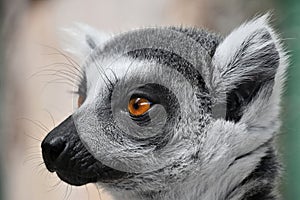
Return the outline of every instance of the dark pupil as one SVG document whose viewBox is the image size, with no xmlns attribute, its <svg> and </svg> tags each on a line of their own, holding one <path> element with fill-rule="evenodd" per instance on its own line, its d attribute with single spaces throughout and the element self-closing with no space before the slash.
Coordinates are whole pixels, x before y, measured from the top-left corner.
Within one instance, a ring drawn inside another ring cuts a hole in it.
<svg viewBox="0 0 300 200">
<path fill-rule="evenodd" d="M 138 102 L 135 102 L 133 105 L 134 109 L 137 110 L 139 109 L 139 105 Z"/>
</svg>

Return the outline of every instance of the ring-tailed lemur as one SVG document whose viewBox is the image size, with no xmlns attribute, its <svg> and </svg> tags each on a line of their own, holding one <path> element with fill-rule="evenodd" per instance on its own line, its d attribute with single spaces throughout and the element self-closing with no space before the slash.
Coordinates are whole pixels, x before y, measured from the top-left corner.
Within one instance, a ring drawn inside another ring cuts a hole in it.
<svg viewBox="0 0 300 200">
<path fill-rule="evenodd" d="M 284 75 L 287 64 L 287 57 L 274 30 L 270 27 L 267 15 L 254 19 L 240 26 L 225 38 L 201 29 L 177 27 L 149 28 L 135 30 L 109 38 L 103 37 L 90 28 L 82 25 L 81 32 L 70 32 L 78 40 L 73 43 L 73 50 L 85 59 L 83 66 L 84 74 L 78 89 L 79 97 L 77 110 L 49 133 L 42 143 L 42 153 L 47 169 L 51 172 L 56 172 L 60 179 L 72 185 L 81 185 L 94 182 L 109 191 L 116 200 L 238 200 L 279 199 L 276 189 L 280 168 L 277 158 L 275 140 L 280 124 L 279 116 L 281 91 L 284 83 Z"/>
</svg>

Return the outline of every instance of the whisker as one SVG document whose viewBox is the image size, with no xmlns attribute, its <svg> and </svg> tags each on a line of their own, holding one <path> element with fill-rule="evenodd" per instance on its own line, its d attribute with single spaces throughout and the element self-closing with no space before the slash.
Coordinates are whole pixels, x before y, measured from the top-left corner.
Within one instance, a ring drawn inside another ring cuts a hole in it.
<svg viewBox="0 0 300 200">
<path fill-rule="evenodd" d="M 55 190 L 55 188 L 58 189 L 56 188 L 62 184 L 62 181 L 60 180 L 58 180 L 57 183 L 52 186 L 52 188 L 53 186 Z M 52 191 L 53 191 L 53 190 L 52 189 Z"/>
<path fill-rule="evenodd" d="M 48 170 L 47 172 L 45 167 L 41 165 L 42 166 L 38 168 L 40 168 L 37 173 L 39 176 L 44 176 L 46 172 L 47 174 L 48 172 Z"/>
<path fill-rule="evenodd" d="M 28 146 L 25 150 L 27 151 L 31 149 L 36 149 L 40 147 L 36 145 L 33 146 Z"/>
<path fill-rule="evenodd" d="M 65 193 L 63 199 L 64 200 L 66 200 L 66 197 L 68 193 L 69 188 L 69 184 L 68 186 L 67 184 Z"/>
<path fill-rule="evenodd" d="M 41 158 L 39 155 L 30 155 L 32 156 L 27 156 L 27 158 L 25 158 L 22 164 L 25 165 L 29 162 L 31 162 L 35 160 L 39 160 L 40 162 Z"/>
<path fill-rule="evenodd" d="M 67 80 L 71 82 L 72 83 L 80 83 L 80 80 L 82 80 L 77 77 L 71 76 L 70 74 L 63 71 L 53 70 L 47 70 L 48 71 L 56 71 L 52 73 L 46 73 L 42 74 L 42 73 L 35 75 L 38 76 L 54 76 L 62 78 L 65 80 Z M 42 72 L 46 72 L 47 71 L 45 70 Z"/>
<path fill-rule="evenodd" d="M 106 78 L 110 83 L 113 88 L 113 85 L 111 81 L 108 77 L 106 73 L 105 72 L 106 69 L 110 70 L 114 76 L 116 81 L 118 80 L 118 79 L 115 73 L 110 67 L 113 63 L 115 63 L 118 59 L 122 57 L 122 55 L 120 56 L 112 61 L 112 62 L 105 66 L 107 67 L 105 69 L 101 66 L 100 65 L 97 61 L 95 58 L 95 61 L 97 65 L 98 66 L 100 67 L 104 74 Z"/>
<path fill-rule="evenodd" d="M 35 166 L 34 170 L 36 171 L 34 172 L 39 171 L 39 169 L 46 169 L 43 167 L 44 163 L 45 162 L 37 162 L 39 163 Z"/>
<path fill-rule="evenodd" d="M 34 137 L 30 135 L 25 132 L 23 132 L 24 135 L 36 141 L 41 142 L 42 140 Z"/>
<path fill-rule="evenodd" d="M 66 77 L 71 78 L 73 82 L 74 81 L 77 81 L 82 80 L 82 76 L 79 75 L 71 71 L 63 69 L 44 69 L 42 70 L 41 70 L 37 72 L 32 75 L 31 75 L 30 79 L 31 78 L 34 76 L 54 76 L 58 74 L 66 75 Z M 49 72 L 54 72 L 52 73 L 47 73 Z"/>
<path fill-rule="evenodd" d="M 88 198 L 86 199 L 90 200 L 90 196 L 89 191 L 87 185 L 85 185 L 86 193 L 87 191 L 87 196 Z"/>
<path fill-rule="evenodd" d="M 46 164 L 43 162 L 42 162 L 37 165 L 40 167 L 42 167 L 42 165 Z"/>
<path fill-rule="evenodd" d="M 44 111 L 48 113 L 52 121 L 53 126 L 56 127 L 55 123 L 54 118 L 50 111 L 46 109 L 43 109 Z"/>
<path fill-rule="evenodd" d="M 72 186 L 71 185 L 67 185 L 66 192 L 63 199 L 66 200 L 68 200 L 69 199 L 72 192 Z"/>
<path fill-rule="evenodd" d="M 99 186 L 97 185 L 95 185 L 98 193 L 99 199 L 100 200 L 102 200 L 102 197 Z"/>
<path fill-rule="evenodd" d="M 106 81 L 102 75 L 103 74 L 104 76 L 104 73 L 99 70 L 102 69 L 98 62 L 96 62 L 96 59 L 94 59 L 96 63 L 97 67 L 96 68 L 100 76 L 105 84 L 108 90 L 109 88 L 109 87 Z"/>
<path fill-rule="evenodd" d="M 47 84 L 60 83 L 68 84 L 70 86 L 74 87 L 77 85 L 73 84 L 75 83 L 68 80 L 64 79 L 66 78 L 58 77 L 60 78 L 56 78 L 49 81 L 46 81 Z"/>
<path fill-rule="evenodd" d="M 124 78 L 126 78 L 130 68 L 132 67 L 134 61 L 132 60 L 130 64 L 129 64 L 124 76 Z"/>
<path fill-rule="evenodd" d="M 74 64 L 78 66 L 80 69 L 80 65 L 72 58 L 64 53 L 58 49 L 54 47 L 47 45 L 43 44 L 39 44 L 42 46 L 53 50 L 57 51 L 57 53 L 58 53 L 67 59 L 70 64 Z"/>
<path fill-rule="evenodd" d="M 34 120 L 37 122 L 42 126 L 48 131 L 50 130 L 48 127 L 39 120 Z"/>
<path fill-rule="evenodd" d="M 74 69 L 79 72 L 83 72 L 81 70 L 81 66 L 72 59 L 71 57 L 66 55 L 67 54 L 62 55 L 62 54 L 58 52 L 56 53 L 51 53 L 41 54 L 44 55 L 50 56 L 53 55 L 60 55 L 64 57 L 67 56 L 68 58 L 68 59 L 66 58 L 65 58 L 69 64 L 68 65 Z M 76 67 L 74 64 L 76 63 Z M 68 60 L 69 58 L 71 60 Z"/>
<path fill-rule="evenodd" d="M 70 189 L 68 195 L 66 199 L 66 200 L 70 199 L 71 193 L 72 195 L 73 186 L 71 184 Z"/>
<path fill-rule="evenodd" d="M 102 72 L 106 79 L 109 83 L 111 86 L 112 87 L 113 87 L 113 83 L 112 82 L 109 78 L 105 72 L 104 67 L 103 69 L 102 65 L 98 64 L 100 63 L 95 59 L 95 61 L 97 65 L 102 71 Z"/>
<path fill-rule="evenodd" d="M 78 67 L 74 67 L 74 65 L 69 63 L 60 62 L 56 62 L 54 63 L 41 66 L 41 68 L 55 67 L 59 66 L 68 67 L 66 68 L 71 69 L 75 74 L 75 70 L 74 72 L 75 69 L 78 73 L 83 73 L 83 72 L 82 70 L 77 68 Z M 49 55 L 54 55 L 52 54 L 46 54 Z"/>
<path fill-rule="evenodd" d="M 110 68 L 107 69 L 110 70 L 112 73 L 115 79 L 115 82 L 118 82 L 118 79 L 116 73 Z"/>
<path fill-rule="evenodd" d="M 84 76 L 84 72 L 83 71 L 79 71 L 79 74 L 72 70 L 74 69 L 69 67 L 70 66 L 72 66 L 67 63 L 52 63 L 54 64 L 45 65 L 47 66 L 43 66 L 40 68 L 44 68 L 46 69 L 39 70 L 36 72 L 32 74 L 28 77 L 27 76 L 27 80 L 45 71 L 50 70 L 50 69 L 55 70 L 55 68 L 59 67 L 59 65 L 63 66 L 63 67 L 67 66 L 67 69 L 62 68 L 56 69 L 59 70 L 63 70 L 68 72 L 81 78 L 82 77 Z M 47 68 L 52 67 L 49 69 Z M 69 69 L 71 70 L 66 70 Z"/>
<path fill-rule="evenodd" d="M 64 84 L 69 86 L 73 88 L 76 86 L 72 84 L 74 83 L 71 83 L 62 78 L 56 78 L 58 79 L 53 79 L 49 81 L 46 82 L 42 89 L 42 91 L 45 90 L 46 87 L 51 84 L 59 84 L 57 83 L 61 84 Z"/>
<path fill-rule="evenodd" d="M 28 118 L 24 117 L 20 117 L 22 118 L 17 118 L 17 120 L 24 120 L 30 122 L 35 125 L 41 129 L 46 132 L 49 132 L 49 130 L 41 125 L 37 122 Z"/>
<path fill-rule="evenodd" d="M 61 180 L 58 180 L 57 183 L 53 184 L 55 185 L 49 186 L 52 188 L 48 190 L 47 191 L 47 192 L 51 192 L 57 189 L 61 186 L 62 182 Z"/>
</svg>

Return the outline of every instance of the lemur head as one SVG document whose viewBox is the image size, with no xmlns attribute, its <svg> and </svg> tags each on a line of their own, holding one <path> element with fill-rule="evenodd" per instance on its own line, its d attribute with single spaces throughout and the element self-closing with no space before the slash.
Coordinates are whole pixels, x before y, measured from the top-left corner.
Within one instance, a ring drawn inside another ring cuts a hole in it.
<svg viewBox="0 0 300 200">
<path fill-rule="evenodd" d="M 144 192 L 163 192 L 175 187 L 179 183 L 196 187 L 203 193 L 209 189 L 211 185 L 226 184 L 227 190 L 236 186 L 254 171 L 263 157 L 270 151 L 270 146 L 280 125 L 278 118 L 281 89 L 283 82 L 286 63 L 286 58 L 276 35 L 268 23 L 268 16 L 262 16 L 240 26 L 225 38 L 201 29 L 175 27 L 139 29 L 109 38 L 104 37 L 84 25 L 81 32 L 70 32 L 78 39 L 73 42 L 73 50 L 85 59 L 82 66 L 84 74 L 78 87 L 79 99 L 79 107 L 75 112 L 49 133 L 42 143 L 43 158 L 49 171 L 54 172 L 64 181 L 74 186 L 94 182 L 111 191 Z"/>
</svg>

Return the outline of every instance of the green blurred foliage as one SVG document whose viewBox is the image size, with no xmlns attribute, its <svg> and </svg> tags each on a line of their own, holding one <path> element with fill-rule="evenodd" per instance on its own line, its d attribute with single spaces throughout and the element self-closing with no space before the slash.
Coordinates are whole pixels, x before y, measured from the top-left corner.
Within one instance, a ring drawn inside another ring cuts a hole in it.
<svg viewBox="0 0 300 200">
<path fill-rule="evenodd" d="M 288 78 L 287 90 L 285 96 L 283 104 L 284 109 L 283 116 L 283 140 L 284 155 L 286 166 L 286 171 L 283 176 L 286 182 L 284 190 L 285 190 L 285 199 L 290 200 L 296 200 L 300 199 L 300 86 L 300 16 L 300 0 L 278 0 L 279 9 L 281 13 L 279 17 L 280 27 L 282 28 L 284 43 L 288 47 L 290 58 L 290 65 L 287 76 Z"/>
</svg>

